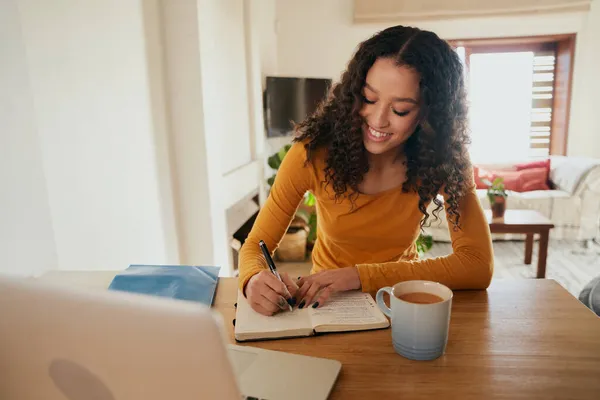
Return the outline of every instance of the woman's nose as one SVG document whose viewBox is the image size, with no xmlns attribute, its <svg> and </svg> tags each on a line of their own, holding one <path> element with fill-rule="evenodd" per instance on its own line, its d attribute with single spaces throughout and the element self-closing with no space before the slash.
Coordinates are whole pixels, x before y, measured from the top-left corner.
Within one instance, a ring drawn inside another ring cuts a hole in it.
<svg viewBox="0 0 600 400">
<path fill-rule="evenodd" d="M 372 122 L 374 128 L 384 128 L 388 126 L 389 125 L 388 112 L 388 108 L 382 105 L 378 105 L 375 109 L 372 118 L 373 116 L 371 124 Z"/>
</svg>

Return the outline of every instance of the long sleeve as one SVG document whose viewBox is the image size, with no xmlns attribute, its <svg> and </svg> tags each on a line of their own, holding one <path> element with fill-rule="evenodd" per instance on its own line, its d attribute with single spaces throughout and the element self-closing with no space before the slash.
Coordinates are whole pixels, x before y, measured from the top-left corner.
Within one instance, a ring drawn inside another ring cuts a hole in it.
<svg viewBox="0 0 600 400">
<path fill-rule="evenodd" d="M 493 272 L 493 253 L 491 237 L 488 224 L 476 193 L 476 188 L 472 187 L 460 201 L 459 208 L 461 230 L 454 230 L 449 223 L 453 253 L 447 256 L 429 259 L 357 265 L 363 291 L 371 292 L 385 286 L 391 286 L 400 281 L 413 280 L 427 280 L 436 281 L 445 285 L 452 289 L 484 289 L 489 286 Z"/>
<path fill-rule="evenodd" d="M 293 219 L 306 191 L 311 189 L 314 181 L 314 171 L 310 163 L 306 164 L 306 152 L 302 143 L 294 143 L 284 158 L 280 166 L 266 202 L 260 211 L 250 232 L 241 249 L 239 261 L 239 286 L 243 291 L 246 284 L 253 275 L 268 267 L 258 245 L 259 241 L 263 240 L 271 252 L 275 251 Z"/>
</svg>

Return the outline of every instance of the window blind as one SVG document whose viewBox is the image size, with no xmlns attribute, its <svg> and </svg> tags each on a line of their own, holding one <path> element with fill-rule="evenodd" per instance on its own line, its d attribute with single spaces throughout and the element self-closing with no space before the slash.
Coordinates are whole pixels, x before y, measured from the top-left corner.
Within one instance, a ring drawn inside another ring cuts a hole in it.
<svg viewBox="0 0 600 400">
<path fill-rule="evenodd" d="M 531 99 L 531 119 L 530 142 L 530 158 L 540 158 L 547 157 L 550 153 L 550 145 L 552 122 L 554 75 L 556 59 L 554 51 L 545 50 L 535 52 L 533 60 L 533 81 Z"/>
</svg>

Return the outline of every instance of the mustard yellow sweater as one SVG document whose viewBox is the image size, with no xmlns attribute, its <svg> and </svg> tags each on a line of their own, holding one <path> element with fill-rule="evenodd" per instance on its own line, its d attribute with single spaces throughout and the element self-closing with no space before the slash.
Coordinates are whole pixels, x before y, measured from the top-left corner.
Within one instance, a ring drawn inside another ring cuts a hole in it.
<svg viewBox="0 0 600 400">
<path fill-rule="evenodd" d="M 273 253 L 287 229 L 307 190 L 315 194 L 318 223 L 317 238 L 312 254 L 312 273 L 330 269 L 357 266 L 363 291 L 372 292 L 384 286 L 391 286 L 400 281 L 419 279 L 437 281 L 453 289 L 484 289 L 489 285 L 493 271 L 493 253 L 489 228 L 474 187 L 462 198 L 459 207 L 461 230 L 449 229 L 452 242 L 453 253 L 447 256 L 423 260 L 419 259 L 415 243 L 420 231 L 419 226 L 423 215 L 418 208 L 418 196 L 415 192 L 403 193 L 401 188 L 395 188 L 373 195 L 359 194 L 353 210 L 349 200 L 335 201 L 332 188 L 323 186 L 326 150 L 315 152 L 312 161 L 305 166 L 306 153 L 302 143 L 295 143 L 285 157 L 270 192 L 240 253 L 239 284 L 242 290 L 253 275 L 268 267 L 257 243 L 262 239 Z"/>
</svg>

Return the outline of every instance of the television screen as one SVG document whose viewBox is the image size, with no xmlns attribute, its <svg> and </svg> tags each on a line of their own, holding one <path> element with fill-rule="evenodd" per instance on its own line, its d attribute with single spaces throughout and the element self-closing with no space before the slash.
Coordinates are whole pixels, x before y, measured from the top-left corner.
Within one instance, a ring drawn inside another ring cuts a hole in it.
<svg viewBox="0 0 600 400">
<path fill-rule="evenodd" d="M 320 103 L 326 98 L 332 83 L 332 79 L 316 78 L 282 77 L 266 77 L 265 104 L 267 136 L 270 137 L 290 135 L 293 131 L 293 123 L 299 123 L 315 111 Z"/>
</svg>

